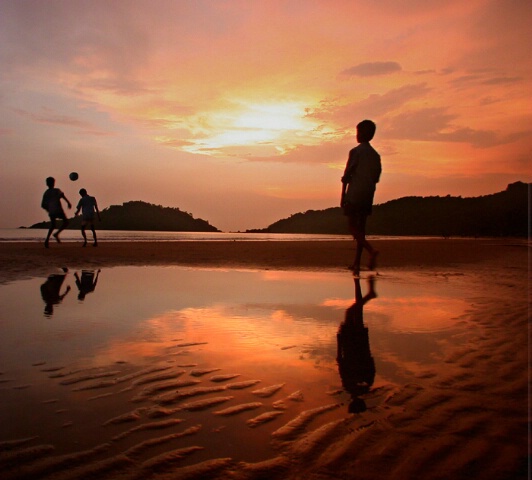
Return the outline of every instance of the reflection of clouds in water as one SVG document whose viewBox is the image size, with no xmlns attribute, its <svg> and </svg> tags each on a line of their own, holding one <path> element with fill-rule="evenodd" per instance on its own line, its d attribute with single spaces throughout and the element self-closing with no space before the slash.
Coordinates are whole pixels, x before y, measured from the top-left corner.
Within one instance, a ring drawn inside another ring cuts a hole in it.
<svg viewBox="0 0 532 480">
<path fill-rule="evenodd" d="M 348 277 L 315 273 L 312 281 L 300 272 L 272 272 L 265 274 L 271 280 L 267 283 L 261 282 L 254 272 L 247 278 L 250 283 L 255 283 L 254 294 L 261 302 L 246 303 L 247 296 L 244 292 L 237 298 L 235 289 L 224 303 L 217 298 L 212 305 L 209 294 L 204 299 L 205 307 L 187 307 L 153 316 L 141 322 L 130 342 L 119 339 L 107 348 L 110 355 L 145 356 L 156 355 L 162 350 L 171 348 L 179 338 L 191 342 L 208 342 L 207 346 L 190 349 L 196 361 L 214 359 L 236 363 L 242 358 L 253 363 L 278 364 L 280 351 L 286 366 L 297 367 L 302 371 L 334 363 L 335 337 L 339 313 L 351 305 L 354 299 L 330 296 L 332 288 L 322 288 L 333 277 L 336 284 L 351 287 Z M 433 354 L 434 333 L 452 326 L 454 316 L 463 313 L 466 302 L 449 297 L 429 295 L 425 286 L 419 296 L 409 285 L 394 285 L 386 289 L 388 282 L 381 282 L 379 301 L 367 303 L 365 310 L 367 322 L 373 333 L 380 363 L 389 365 L 380 372 L 385 376 L 398 368 L 414 372 L 420 371 L 423 361 Z M 304 287 L 309 283 L 317 290 L 313 304 L 308 302 L 309 291 Z M 391 298 L 385 297 L 387 289 L 396 295 Z M 293 298 L 287 300 L 287 285 Z M 257 285 L 266 290 L 257 295 Z M 415 358 L 410 358 L 410 350 L 416 350 Z M 240 281 L 245 280 L 244 272 L 239 272 Z M 294 284 L 287 283 L 287 278 L 291 278 Z M 302 297 L 297 294 L 304 290 Z M 180 302 L 186 303 L 182 296 Z"/>
<path fill-rule="evenodd" d="M 377 304 L 368 305 L 368 312 L 372 312 L 375 317 L 373 321 L 375 326 L 386 331 L 412 333 L 431 333 L 452 328 L 456 322 L 456 318 L 462 315 L 470 305 L 464 297 L 464 287 L 463 280 L 460 276 L 450 282 L 448 278 L 427 277 L 411 272 L 401 272 L 401 275 L 380 283 L 379 292 L 381 299 Z"/>
<path fill-rule="evenodd" d="M 81 352 L 88 358 L 94 358 L 94 362 L 128 360 L 160 355 L 179 338 L 189 342 L 208 341 L 208 346 L 188 349 L 227 357 L 232 362 L 238 361 L 237 355 L 275 364 L 280 356 L 283 361 L 302 369 L 334 363 L 335 336 L 339 320 L 353 301 L 351 276 L 338 272 L 268 272 L 178 268 L 174 267 L 116 267 L 105 271 L 103 284 L 98 283 L 94 301 L 79 303 L 72 294 L 66 298 L 54 315 L 56 323 L 49 325 L 42 324 L 42 312 L 34 326 L 29 306 L 24 325 L 34 333 L 45 327 L 39 338 L 53 338 L 40 346 L 43 358 L 68 358 Z M 373 353 L 390 364 L 389 368 L 379 368 L 379 374 L 387 376 L 387 370 L 394 369 L 404 361 L 422 364 L 425 360 L 432 362 L 431 356 L 442 331 L 452 325 L 468 306 L 456 289 L 462 285 L 461 280 L 426 282 L 418 276 L 404 274 L 396 277 L 379 277 L 379 301 L 369 303 L 365 308 L 365 320 L 371 331 Z M 25 298 L 24 283 L 1 287 L 9 294 L 5 298 Z M 23 308 L 6 302 L 6 309 Z M 5 330 L 5 336 L 16 327 L 8 325 Z M 31 349 L 22 342 L 20 346 L 23 351 Z M 31 283 L 34 298 L 36 287 Z"/>
<path fill-rule="evenodd" d="M 397 332 L 434 332 L 452 327 L 456 322 L 456 317 L 461 316 L 469 305 L 465 300 L 446 297 L 432 296 L 415 296 L 406 298 L 384 298 L 376 305 L 368 306 L 368 312 L 379 314 L 375 316 L 375 325 Z"/>
<path fill-rule="evenodd" d="M 337 281 L 342 279 L 343 277 L 337 273 L 313 271 L 304 272 L 298 271 L 290 271 L 268 270 L 266 271 L 260 271 L 260 279 L 266 281 L 281 281 L 286 282 L 309 283 L 313 283 L 317 281 Z"/>
<path fill-rule="evenodd" d="M 333 307 L 339 309 L 345 309 L 349 307 L 352 303 L 354 301 L 351 299 L 331 298 L 324 300 L 321 304 L 322 306 L 329 307 Z"/>
<path fill-rule="evenodd" d="M 371 315 L 371 323 L 376 327 L 399 332 L 430 332 L 449 328 L 454 325 L 458 316 L 462 315 L 469 305 L 465 300 L 436 296 L 414 296 L 410 297 L 390 298 L 380 298 L 378 303 L 369 304 L 364 311 Z M 330 298 L 322 302 L 323 306 L 341 309 L 348 308 L 353 299 Z"/>
<path fill-rule="evenodd" d="M 256 309 L 235 305 L 218 305 L 204 308 L 187 308 L 162 314 L 148 319 L 142 323 L 130 338 L 116 338 L 97 355 L 116 360 L 121 359 L 133 360 L 134 356 L 145 357 L 160 355 L 163 351 L 170 357 L 202 361 L 239 362 L 243 360 L 251 365 L 275 365 L 282 361 L 284 368 L 297 367 L 298 371 L 302 374 L 315 363 L 316 352 L 322 352 L 319 359 L 333 361 L 335 323 L 325 326 L 308 317 L 298 318 L 281 309 L 262 306 Z M 175 348 L 184 341 L 203 343 L 203 345 L 180 348 Z"/>
</svg>

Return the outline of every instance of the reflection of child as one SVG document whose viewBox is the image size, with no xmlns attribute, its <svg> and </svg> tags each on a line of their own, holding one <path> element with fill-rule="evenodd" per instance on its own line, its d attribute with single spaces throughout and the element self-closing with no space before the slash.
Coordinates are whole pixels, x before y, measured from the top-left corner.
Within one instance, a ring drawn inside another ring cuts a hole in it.
<svg viewBox="0 0 532 480">
<path fill-rule="evenodd" d="M 86 227 L 89 226 L 92 232 L 94 241 L 93 246 L 97 246 L 97 240 L 94 223 L 95 214 L 97 214 L 98 220 L 102 221 L 100 215 L 95 197 L 88 195 L 86 189 L 82 188 L 78 193 L 82 196 L 77 205 L 76 216 L 77 216 L 81 209 L 82 215 L 82 219 L 81 230 L 84 241 L 83 247 L 87 246 L 87 239 L 85 231 Z"/>
<path fill-rule="evenodd" d="M 87 294 L 93 292 L 96 287 L 100 270 L 97 271 L 95 277 L 95 272 L 92 270 L 82 270 L 80 278 L 77 272 L 74 275 L 76 280 L 76 284 L 79 290 L 78 299 L 83 300 Z"/>
<path fill-rule="evenodd" d="M 374 286 L 374 277 L 368 279 L 369 291 L 363 298 L 359 279 L 355 278 L 355 303 L 346 310 L 345 321 L 340 325 L 337 335 L 337 361 L 340 375 L 344 389 L 350 393 L 352 399 L 349 408 L 349 413 L 358 413 L 366 410 L 365 402 L 359 397 L 368 392 L 373 384 L 376 372 L 375 365 L 370 349 L 368 329 L 363 323 L 363 306 L 370 300 L 376 297 Z"/>
<path fill-rule="evenodd" d="M 63 268 L 64 274 L 51 274 L 41 286 L 41 295 L 45 303 L 45 307 L 44 312 L 45 316 L 52 316 L 54 312 L 54 305 L 60 304 L 65 296 L 68 294 L 71 288 L 67 285 L 66 290 L 62 295 L 60 292 L 61 288 L 66 276 L 67 268 Z"/>
</svg>

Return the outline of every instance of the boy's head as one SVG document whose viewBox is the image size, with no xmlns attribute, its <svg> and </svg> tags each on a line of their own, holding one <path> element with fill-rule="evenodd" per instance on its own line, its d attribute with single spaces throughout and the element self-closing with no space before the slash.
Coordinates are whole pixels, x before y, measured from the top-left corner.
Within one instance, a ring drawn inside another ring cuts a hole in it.
<svg viewBox="0 0 532 480">
<path fill-rule="evenodd" d="M 80 196 L 84 197 L 85 195 L 86 197 L 87 193 L 86 189 L 83 188 L 79 190 L 79 192 Z"/>
<path fill-rule="evenodd" d="M 50 177 L 46 178 L 46 184 L 49 188 L 53 188 L 55 184 L 55 179 L 53 177 Z"/>
<path fill-rule="evenodd" d="M 357 140 L 359 143 L 364 142 L 368 142 L 372 140 L 374 136 L 376 130 L 376 126 L 374 122 L 370 120 L 362 120 L 357 126 Z"/>
</svg>

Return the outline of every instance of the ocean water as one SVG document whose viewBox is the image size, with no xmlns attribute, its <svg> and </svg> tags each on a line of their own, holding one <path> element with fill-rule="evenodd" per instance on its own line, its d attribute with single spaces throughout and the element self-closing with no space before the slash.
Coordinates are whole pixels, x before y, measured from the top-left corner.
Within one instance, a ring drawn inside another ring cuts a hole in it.
<svg viewBox="0 0 532 480">
<path fill-rule="evenodd" d="M 289 234 L 275 234 L 228 232 L 174 232 L 138 231 L 97 230 L 98 239 L 104 241 L 228 241 L 287 241 L 308 240 L 312 241 L 335 240 L 350 240 L 350 236 L 346 235 Z M 48 230 L 42 229 L 0 229 L 0 242 L 43 242 Z M 61 241 L 81 241 L 81 235 L 79 230 L 66 230 L 61 233 Z M 90 232 L 88 232 L 89 239 L 92 238 Z"/>
<path fill-rule="evenodd" d="M 299 234 L 224 232 L 177 232 L 155 231 L 130 231 L 108 230 L 97 230 L 98 240 L 111 242 L 134 241 L 250 241 L 321 241 L 342 240 L 351 241 L 352 237 L 348 235 L 320 234 Z M 42 242 L 46 236 L 46 229 L 0 229 L 0 242 Z M 79 230 L 66 230 L 61 233 L 61 240 L 67 242 L 77 242 L 83 240 Z M 410 236 L 394 236 L 368 235 L 368 239 L 406 240 L 422 237 Z M 88 239 L 92 239 L 92 234 L 88 231 Z M 442 238 L 436 237 L 424 236 L 421 238 Z"/>
</svg>

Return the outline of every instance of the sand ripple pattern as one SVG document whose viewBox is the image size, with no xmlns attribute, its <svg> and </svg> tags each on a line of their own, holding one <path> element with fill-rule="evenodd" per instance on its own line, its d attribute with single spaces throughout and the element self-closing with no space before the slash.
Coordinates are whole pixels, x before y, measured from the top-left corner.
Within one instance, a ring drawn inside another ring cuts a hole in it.
<svg viewBox="0 0 532 480">
<path fill-rule="evenodd" d="M 101 415 L 107 411 L 115 413 L 100 419 L 97 437 L 106 440 L 86 449 L 61 453 L 69 449 L 42 442 L 38 435 L 0 442 L 0 478 L 7 480 L 32 479 L 137 479 L 164 478 L 171 473 L 171 478 L 215 478 L 236 466 L 248 475 L 253 472 L 260 476 L 284 471 L 286 460 L 282 455 L 257 463 L 243 463 L 230 457 L 212 458 L 212 443 L 205 442 L 205 436 L 218 434 L 222 442 L 229 429 L 254 431 L 263 428 L 270 428 L 263 435 L 266 444 L 270 443 L 273 450 L 280 448 L 281 440 L 287 443 L 303 437 L 320 423 L 312 421 L 333 408 L 338 408 L 338 403 L 305 411 L 303 393 L 299 390 L 288 391 L 288 383 L 265 384 L 258 378 L 247 378 L 236 372 L 223 372 L 223 368 L 203 367 L 194 363 L 175 365 L 167 363 L 138 368 L 123 362 L 104 368 L 70 369 L 64 366 L 49 366 L 43 361 L 34 365 L 49 382 L 55 383 L 58 393 L 57 398 L 44 399 L 41 405 L 53 407 L 56 413 L 68 417 L 68 409 L 61 409 L 62 393 L 79 396 L 81 402 L 86 401 L 89 408 Z M 65 421 L 72 430 L 79 426 L 73 421 Z M 182 342 L 175 347 L 191 346 L 195 344 Z"/>
</svg>

